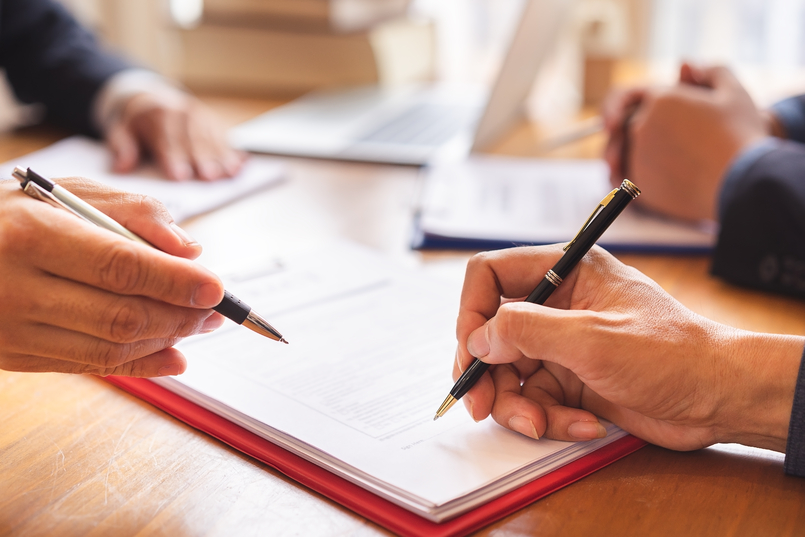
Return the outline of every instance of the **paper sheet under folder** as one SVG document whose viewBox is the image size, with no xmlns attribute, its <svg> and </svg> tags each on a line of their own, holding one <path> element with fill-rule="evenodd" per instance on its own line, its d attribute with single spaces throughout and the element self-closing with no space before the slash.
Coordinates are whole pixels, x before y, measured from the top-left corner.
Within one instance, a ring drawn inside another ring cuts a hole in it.
<svg viewBox="0 0 805 537">
<path fill-rule="evenodd" d="M 488 249 L 567 242 L 574 237 L 595 206 L 612 188 L 608 180 L 609 173 L 606 164 L 599 160 L 571 160 L 523 159 L 487 156 L 474 156 L 466 160 L 437 164 L 423 171 L 424 181 L 417 219 L 413 247 L 423 249 Z M 714 245 L 717 229 L 715 223 L 691 224 L 640 211 L 637 203 L 627 209 L 597 243 L 612 251 L 629 252 L 708 253 Z"/>
<path fill-rule="evenodd" d="M 236 278 L 225 283 L 282 326 L 292 344 L 281 350 L 234 327 L 184 341 L 180 346 L 191 365 L 182 377 L 152 381 L 112 381 L 196 427 L 273 466 L 293 478 L 402 535 L 460 535 L 484 525 L 641 447 L 642 443 L 609 424 L 607 439 L 577 443 L 527 439 L 488 420 L 477 425 L 460 407 L 435 423 L 432 413 L 452 383 L 449 375 L 455 346 L 454 327 L 458 298 L 457 287 L 416 270 L 401 269 L 367 250 L 346 243 L 286 258 L 265 273 L 250 270 L 251 278 Z"/>
</svg>

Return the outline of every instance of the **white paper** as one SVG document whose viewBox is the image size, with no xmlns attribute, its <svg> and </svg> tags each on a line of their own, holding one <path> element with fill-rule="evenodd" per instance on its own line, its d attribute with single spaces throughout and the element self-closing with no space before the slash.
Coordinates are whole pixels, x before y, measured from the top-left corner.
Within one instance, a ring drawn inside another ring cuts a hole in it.
<svg viewBox="0 0 805 537">
<path fill-rule="evenodd" d="M 268 157 L 251 156 L 237 177 L 213 182 L 193 181 L 176 182 L 165 179 L 153 165 L 142 165 L 131 174 L 124 175 L 111 173 L 111 155 L 102 143 L 85 137 L 73 136 L 40 150 L 1 165 L 0 172 L 10 177 L 15 166 L 32 169 L 41 175 L 50 178 L 77 176 L 88 178 L 117 189 L 151 196 L 161 201 L 177 222 L 222 206 L 281 179 L 283 175 L 283 167 L 279 162 Z"/>
<path fill-rule="evenodd" d="M 542 244 L 567 242 L 575 235 L 597 205 L 612 188 L 608 180 L 609 173 L 606 164 L 599 160 L 544 160 L 477 156 L 466 160 L 439 164 L 428 170 L 423 191 L 419 228 L 424 233 L 441 237 L 505 241 Z M 715 242 L 715 225 L 696 226 L 660 217 L 636 210 L 632 205 L 618 218 L 599 240 L 600 245 L 629 249 L 651 248 L 662 249 L 709 249 Z"/>
<path fill-rule="evenodd" d="M 408 509 L 435 521 L 445 520 L 504 493 L 625 434 L 611 425 L 609 438 L 584 444 L 529 439 L 498 426 L 491 419 L 477 425 L 459 405 L 436 422 L 433 415 L 452 386 L 450 375 L 456 343 L 454 336 L 458 297 L 441 282 L 416 271 L 402 271 L 357 246 L 343 245 L 284 260 L 251 280 L 226 281 L 227 288 L 245 300 L 284 334 L 291 344 L 279 345 L 230 323 L 216 333 L 189 339 L 178 345 L 190 362 L 186 373 L 176 379 L 158 379 L 159 383 L 312 461 Z"/>
</svg>

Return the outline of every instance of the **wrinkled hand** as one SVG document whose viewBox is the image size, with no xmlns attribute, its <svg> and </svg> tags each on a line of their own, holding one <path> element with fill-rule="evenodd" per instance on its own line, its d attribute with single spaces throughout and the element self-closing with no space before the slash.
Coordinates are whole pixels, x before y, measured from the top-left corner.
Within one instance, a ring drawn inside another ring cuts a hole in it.
<svg viewBox="0 0 805 537">
<path fill-rule="evenodd" d="M 71 178 L 56 181 L 163 251 L 149 248 L 82 221 L 71 214 L 24 195 L 16 181 L 0 182 L 0 311 L 0 369 L 34 372 L 48 371 L 144 377 L 180 374 L 187 367 L 183 355 L 171 347 L 186 336 L 213 330 L 221 325 L 225 318 L 209 309 L 221 301 L 224 287 L 217 277 L 191 260 L 200 254 L 201 247 L 174 223 L 163 205 L 147 197 L 117 191 L 84 179 Z"/>
<path fill-rule="evenodd" d="M 679 84 L 671 88 L 639 88 L 613 93 L 602 108 L 609 139 L 604 156 L 610 166 L 612 184 L 621 184 L 626 170 L 629 179 L 639 185 L 643 193 L 638 203 L 663 214 L 691 220 L 716 219 L 718 191 L 731 162 L 747 146 L 772 133 L 772 117 L 758 110 L 749 95 L 730 71 L 722 67 L 700 69 L 686 64 L 681 67 Z M 639 105 L 628 129 L 628 162 L 622 163 L 623 125 L 633 105 Z"/>
<path fill-rule="evenodd" d="M 245 155 L 231 148 L 226 140 L 225 131 L 207 108 L 196 98 L 178 91 L 175 95 L 159 96 L 148 93 L 141 93 L 129 99 L 123 107 L 121 113 L 107 130 L 107 142 L 113 154 L 113 170 L 118 173 L 130 173 L 145 155 L 150 155 L 169 179 L 183 181 L 196 177 L 201 180 L 210 181 L 231 177 L 237 174 L 245 161 Z"/>
<path fill-rule="evenodd" d="M 689 450 L 720 442 L 737 442 L 784 451 L 796 379 L 805 338 L 751 333 L 715 323 L 688 310 L 640 272 L 619 262 L 599 247 L 593 248 L 543 306 L 521 302 L 562 255 L 561 246 L 536 248 L 519 248 L 476 255 L 468 265 L 457 325 L 458 348 L 453 378 L 470 365 L 473 355 L 493 365 L 463 400 L 474 420 L 482 420 L 490 414 L 499 424 L 528 436 L 577 441 L 603 437 L 606 433 L 597 415 L 650 442 L 674 449 Z"/>
</svg>

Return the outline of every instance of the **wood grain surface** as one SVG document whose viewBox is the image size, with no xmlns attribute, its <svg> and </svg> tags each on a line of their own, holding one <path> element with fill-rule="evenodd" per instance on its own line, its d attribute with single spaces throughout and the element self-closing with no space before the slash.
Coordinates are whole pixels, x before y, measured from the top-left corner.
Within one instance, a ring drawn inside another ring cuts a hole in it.
<svg viewBox="0 0 805 537">
<path fill-rule="evenodd" d="M 96 378 L 50 374 L 20 374 L 0 371 L 0 535 L 153 536 L 375 536 L 389 533 L 287 478 Z M 482 530 L 479 535 L 498 537 L 532 535 L 797 535 L 805 532 L 805 479 L 785 477 L 779 455 L 750 450 L 731 452 L 714 448 L 682 454 L 650 446 Z M 284 245 L 346 237 L 382 251 L 408 264 L 422 263 L 459 283 L 468 253 L 418 253 L 409 251 L 410 218 L 419 183 L 415 168 L 285 158 L 288 171 L 286 182 L 184 225 L 206 248 L 201 260 L 210 265 L 239 256 L 263 256 Z M 707 257 L 628 256 L 620 259 L 644 271 L 689 308 L 718 321 L 748 329 L 805 335 L 805 302 L 734 288 L 709 276 Z M 0 136 L 1 162 L 59 140 L 65 134 L 44 127 Z M 276 104 L 260 100 L 207 98 L 230 126 Z M 499 154 L 532 155 L 542 135 L 537 128 L 524 123 L 499 145 Z M 604 140 L 599 136 L 561 148 L 546 156 L 595 157 Z"/>
</svg>

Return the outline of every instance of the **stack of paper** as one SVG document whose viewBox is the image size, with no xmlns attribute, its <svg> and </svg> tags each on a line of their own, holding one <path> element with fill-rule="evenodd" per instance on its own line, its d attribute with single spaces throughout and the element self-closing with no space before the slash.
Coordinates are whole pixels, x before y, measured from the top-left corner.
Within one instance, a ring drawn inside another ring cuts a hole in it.
<svg viewBox="0 0 805 537">
<path fill-rule="evenodd" d="M 215 333 L 186 340 L 178 346 L 188 358 L 188 371 L 181 377 L 155 380 L 161 385 L 304 458 L 431 521 L 444 521 L 472 509 L 624 436 L 624 432 L 609 424 L 607 439 L 577 443 L 530 439 L 509 431 L 489 420 L 476 424 L 460 405 L 436 422 L 433 415 L 452 385 L 450 374 L 456 344 L 454 336 L 458 297 L 443 284 L 417 271 L 405 271 L 354 245 L 339 245 L 271 264 L 263 274 L 250 271 L 250 277 L 225 277 L 227 288 L 245 299 L 283 333 L 291 344 L 279 345 L 230 323 Z"/>
<path fill-rule="evenodd" d="M 111 173 L 111 155 L 102 143 L 85 137 L 74 136 L 0 166 L 3 175 L 10 177 L 15 166 L 30 168 L 47 178 L 58 178 L 76 176 L 88 178 L 120 190 L 148 195 L 162 201 L 177 222 L 219 207 L 279 181 L 283 175 L 283 167 L 278 161 L 267 157 L 251 156 L 238 177 L 211 182 L 193 181 L 175 182 L 164 179 L 154 165 L 143 165 L 132 174 L 122 175 Z"/>
<path fill-rule="evenodd" d="M 488 249 L 524 245 L 569 242 L 605 195 L 612 189 L 606 164 L 597 160 L 545 160 L 476 156 L 462 161 L 438 164 L 425 171 L 425 180 L 414 245 L 418 248 L 451 248 Z M 639 211 L 639 202 L 626 209 L 600 239 L 599 244 L 609 249 L 623 251 L 688 252 L 708 252 L 715 242 L 715 224 L 690 224 Z"/>
</svg>

